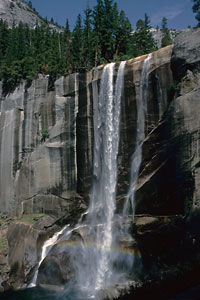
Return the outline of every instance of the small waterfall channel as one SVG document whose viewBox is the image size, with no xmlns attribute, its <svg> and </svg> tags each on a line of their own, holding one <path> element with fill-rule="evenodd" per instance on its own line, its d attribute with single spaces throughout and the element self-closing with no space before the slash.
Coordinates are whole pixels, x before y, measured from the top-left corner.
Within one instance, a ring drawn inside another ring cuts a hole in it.
<svg viewBox="0 0 200 300">
<path fill-rule="evenodd" d="M 38 271 L 41 264 L 45 258 L 48 254 L 51 249 L 56 243 L 59 239 L 60 235 L 66 230 L 69 225 L 67 225 L 63 227 L 61 231 L 57 232 L 49 239 L 45 242 L 42 248 L 42 251 L 39 263 L 36 271 L 31 282 L 28 287 L 31 288 L 31 287 L 35 287 L 36 285 L 38 275 Z"/>
<path fill-rule="evenodd" d="M 142 160 L 142 147 L 145 137 L 145 118 L 147 110 L 147 98 L 148 82 L 150 66 L 150 62 L 152 57 L 152 53 L 150 53 L 144 61 L 142 71 L 140 84 L 140 88 L 139 97 L 137 100 L 137 122 L 136 141 L 135 150 L 132 156 L 131 161 L 130 181 L 129 188 L 126 199 L 123 211 L 123 216 L 127 216 L 131 212 L 134 217 L 135 211 L 135 195 L 136 185 Z"/>
<path fill-rule="evenodd" d="M 117 175 L 117 160 L 119 141 L 120 113 L 121 104 L 124 82 L 124 71 L 126 62 L 121 62 L 118 71 L 116 81 L 114 81 L 115 63 L 108 64 L 104 67 L 101 81 L 97 108 L 94 112 L 94 151 L 93 182 L 91 191 L 90 204 L 88 210 L 80 220 L 74 229 L 65 229 L 58 233 L 50 240 L 45 243 L 41 252 L 46 252 L 47 247 L 54 245 L 62 232 L 67 231 L 63 234 L 70 240 L 74 231 L 78 229 L 83 231 L 87 228 L 84 240 L 79 242 L 79 246 L 70 250 L 70 261 L 72 262 L 75 275 L 75 279 L 67 285 L 65 293 L 71 289 L 77 289 L 79 297 L 75 297 L 72 299 L 102 299 L 99 295 L 102 290 L 109 287 L 126 282 L 128 279 L 126 272 L 132 270 L 133 259 L 128 258 L 123 256 L 122 260 L 117 248 L 119 241 L 122 237 L 123 231 L 121 227 L 118 233 L 114 225 L 116 205 Z M 142 158 L 142 143 L 145 137 L 146 90 L 148 83 L 148 77 L 151 55 L 149 55 L 144 62 L 141 79 L 140 90 L 140 96 L 137 103 L 137 130 L 135 151 L 132 157 L 131 170 L 130 187 L 126 199 L 122 217 L 128 216 L 130 209 L 130 201 L 132 210 L 134 213 L 134 201 L 135 187 Z M 29 287 L 36 285 L 38 271 L 37 271 Z M 39 265 L 43 262 L 44 256 L 42 253 Z"/>
</svg>

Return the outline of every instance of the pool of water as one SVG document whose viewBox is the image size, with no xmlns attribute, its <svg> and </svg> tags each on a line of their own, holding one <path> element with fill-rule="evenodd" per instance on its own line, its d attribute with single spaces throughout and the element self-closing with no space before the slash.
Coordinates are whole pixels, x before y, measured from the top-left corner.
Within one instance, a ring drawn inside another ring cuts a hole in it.
<svg viewBox="0 0 200 300">
<path fill-rule="evenodd" d="M 53 292 L 37 287 L 35 288 L 27 289 L 20 291 L 10 291 L 0 294 L 0 299 L 3 300 L 66 300 L 89 300 L 87 299 L 83 299 L 81 295 L 81 299 L 79 296 L 76 292 L 72 290 L 63 292 Z"/>
<path fill-rule="evenodd" d="M 41 287 L 37 287 L 35 288 L 27 289 L 15 292 L 14 291 L 10 291 L 0 294 L 0 300 L 91 300 L 87 298 L 89 297 L 84 297 L 82 292 L 80 296 L 78 292 L 71 289 L 61 293 L 62 292 L 52 292 L 45 289 L 39 288 Z M 180 293 L 175 294 L 171 296 L 165 297 L 165 292 L 167 292 L 163 290 L 163 297 L 158 297 L 156 294 L 156 290 L 149 292 L 148 291 L 148 295 L 145 295 L 145 298 L 154 299 L 152 298 L 159 300 L 200 300 L 200 285 L 193 287 L 186 290 Z M 141 294 L 139 295 L 132 295 L 131 299 L 130 296 L 127 299 L 136 300 L 144 300 L 146 299 L 141 299 Z M 126 296 L 122 298 L 124 299 L 122 300 L 126 299 Z M 142 298 L 144 295 L 142 292 Z"/>
</svg>

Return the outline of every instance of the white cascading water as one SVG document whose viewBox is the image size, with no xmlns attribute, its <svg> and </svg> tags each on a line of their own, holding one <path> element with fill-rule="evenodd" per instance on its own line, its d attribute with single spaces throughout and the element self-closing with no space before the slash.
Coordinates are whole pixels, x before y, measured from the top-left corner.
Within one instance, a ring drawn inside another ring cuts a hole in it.
<svg viewBox="0 0 200 300">
<path fill-rule="evenodd" d="M 140 90 L 139 97 L 137 100 L 137 116 L 136 139 L 135 150 L 133 154 L 131 159 L 130 182 L 129 189 L 126 198 L 125 204 L 123 210 L 123 216 L 128 216 L 131 211 L 134 217 L 135 211 L 135 193 L 136 185 L 139 173 L 140 166 L 142 161 L 142 147 L 145 137 L 145 118 L 147 110 L 147 98 L 148 82 L 150 66 L 150 62 L 152 57 L 152 53 L 150 53 L 144 61 L 142 71 L 140 85 Z"/>
<path fill-rule="evenodd" d="M 116 83 L 114 83 L 114 73 L 115 63 L 108 64 L 104 68 L 100 86 L 99 98 L 94 100 L 98 101 L 98 108 L 94 112 L 94 130 L 95 134 L 94 151 L 93 181 L 91 193 L 90 204 L 85 221 L 81 220 L 77 226 L 72 230 L 68 230 L 65 234 L 65 238 L 70 239 L 75 230 L 87 227 L 89 231 L 86 235 L 84 242 L 75 249 L 71 249 L 70 256 L 75 272 L 75 279 L 73 282 L 73 288 L 77 289 L 84 299 L 97 299 L 97 293 L 105 287 L 117 283 L 113 278 L 113 259 L 111 249 L 114 243 L 113 220 L 115 213 L 116 203 L 115 205 L 117 178 L 117 159 L 119 140 L 120 109 L 121 105 L 121 99 L 124 81 L 124 70 L 126 62 L 121 62 L 119 68 L 117 76 Z M 48 253 L 46 250 L 53 246 L 61 233 L 60 232 L 44 244 L 41 257 L 38 268 Z M 33 279 L 29 287 L 35 286 L 37 280 L 38 270 L 37 270 Z"/>
<path fill-rule="evenodd" d="M 91 204 L 88 213 L 91 221 L 91 225 L 101 224 L 100 228 L 97 232 L 96 243 L 101 246 L 97 256 L 97 269 L 94 287 L 97 291 L 106 286 L 112 283 L 112 268 L 110 255 L 112 254 L 109 251 L 112 246 L 114 236 L 112 227 L 116 204 L 115 203 L 116 195 L 117 173 L 117 159 L 119 140 L 120 109 L 121 105 L 121 96 L 123 88 L 125 62 L 120 63 L 116 84 L 114 90 L 113 75 L 115 63 L 109 64 L 104 69 L 100 90 L 99 100 L 98 121 L 95 139 L 94 166 L 94 181 L 92 189 Z"/>
<path fill-rule="evenodd" d="M 52 247 L 57 243 L 60 236 L 66 229 L 69 226 L 67 225 L 63 227 L 61 231 L 57 232 L 49 239 L 45 242 L 42 248 L 41 256 L 38 265 L 37 269 L 34 275 L 32 280 L 28 286 L 29 288 L 34 287 L 35 287 L 37 282 L 38 272 L 40 266 L 43 261 L 48 254 Z"/>
<path fill-rule="evenodd" d="M 70 257 L 75 273 L 75 277 L 66 288 L 65 297 L 71 289 L 75 289 L 79 297 L 73 297 L 73 299 L 98 299 L 99 291 L 119 283 L 125 282 L 127 277 L 127 273 L 132 270 L 133 261 L 133 257 L 121 257 L 119 253 L 113 250 L 123 239 L 129 238 L 128 228 L 122 229 L 123 223 L 121 220 L 118 232 L 114 226 L 116 203 L 117 171 L 117 160 L 119 141 L 120 114 L 121 100 L 124 82 L 124 74 L 125 62 L 121 62 L 117 75 L 116 84 L 114 81 L 114 75 L 115 63 L 108 64 L 104 67 L 100 85 L 100 90 L 98 98 L 98 103 L 94 112 L 94 155 L 93 178 L 89 208 L 74 229 L 68 230 L 65 234 L 65 239 L 70 240 L 76 230 L 86 230 L 84 237 L 84 241 L 79 241 L 79 247 L 72 247 L 69 251 Z M 130 187 L 126 199 L 123 211 L 123 217 L 128 216 L 131 208 L 134 214 L 134 208 L 135 188 L 141 162 L 142 158 L 142 146 L 145 136 L 145 116 L 147 107 L 146 100 L 146 93 L 148 85 L 148 80 L 151 56 L 151 53 L 144 61 L 141 78 L 140 91 L 140 95 L 137 101 L 137 130 L 135 151 L 132 157 L 131 170 Z M 47 244 L 52 246 L 52 241 L 48 240 L 43 247 L 43 253 Z M 37 274 L 33 281 L 36 285 Z M 85 222 L 81 220 L 86 216 Z M 42 255 L 40 265 L 43 257 Z"/>
<path fill-rule="evenodd" d="M 124 74 L 125 62 L 120 63 L 116 81 L 114 85 L 114 73 L 115 63 L 107 64 L 104 68 L 100 86 L 100 90 L 98 100 L 98 105 L 94 111 L 94 139 L 94 154 L 93 181 L 91 193 L 90 204 L 85 222 L 89 230 L 86 240 L 79 251 L 74 254 L 74 261 L 76 261 L 76 284 L 80 290 L 84 290 L 87 298 L 96 299 L 98 292 L 106 286 L 110 286 L 113 282 L 113 268 L 111 248 L 114 242 L 113 221 L 116 206 L 115 202 L 116 196 L 117 172 L 117 159 L 119 140 L 120 109 L 121 105 L 121 99 L 124 81 Z"/>
</svg>

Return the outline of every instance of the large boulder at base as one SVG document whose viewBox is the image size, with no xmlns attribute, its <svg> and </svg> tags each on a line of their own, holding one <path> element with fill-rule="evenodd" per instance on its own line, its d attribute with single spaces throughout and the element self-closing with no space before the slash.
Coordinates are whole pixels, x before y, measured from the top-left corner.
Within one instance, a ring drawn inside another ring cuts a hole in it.
<svg viewBox="0 0 200 300">
<path fill-rule="evenodd" d="M 41 249 L 43 244 L 46 239 L 50 236 L 57 230 L 58 232 L 59 228 L 55 223 L 55 219 L 51 217 L 45 217 L 43 221 L 40 222 L 34 226 L 23 223 L 17 222 L 10 224 L 7 235 L 9 249 L 8 256 L 8 261 L 10 268 L 10 283 L 13 287 L 17 288 L 22 287 L 28 282 L 29 282 L 33 271 L 34 272 L 41 254 Z"/>
</svg>

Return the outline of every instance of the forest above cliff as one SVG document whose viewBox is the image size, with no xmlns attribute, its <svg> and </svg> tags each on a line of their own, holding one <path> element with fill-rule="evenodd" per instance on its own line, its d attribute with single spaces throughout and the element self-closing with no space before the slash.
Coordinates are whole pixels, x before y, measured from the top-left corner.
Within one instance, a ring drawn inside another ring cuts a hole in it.
<svg viewBox="0 0 200 300">
<path fill-rule="evenodd" d="M 7 16 L 16 8 L 28 11 L 30 20 L 35 16 L 35 26 L 24 17 L 19 21 L 13 22 L 13 26 L 9 26 L 11 22 L 9 18 L 4 16 L 0 21 L 0 79 L 3 83 L 4 92 L 5 94 L 13 90 L 23 79 L 27 80 L 28 85 L 40 73 L 50 76 L 51 82 L 55 81 L 59 76 L 69 74 L 75 72 L 83 72 L 88 70 L 95 66 L 114 61 L 126 60 L 141 55 L 151 52 L 157 49 L 158 41 L 154 41 L 155 32 L 151 31 L 150 19 L 146 13 L 143 20 L 137 20 L 136 29 L 133 33 L 131 24 L 126 16 L 124 11 L 119 11 L 116 3 L 111 0 L 97 1 L 97 5 L 92 9 L 86 7 L 83 18 L 79 13 L 75 26 L 71 32 L 68 20 L 67 19 L 65 28 L 57 28 L 52 19 L 51 22 L 41 18 L 37 12 L 32 7 L 31 1 L 29 4 L 19 0 L 15 2 L 11 1 Z M 162 30 L 160 30 L 160 38 L 159 46 L 166 46 L 172 43 L 171 35 L 167 27 L 167 19 L 163 18 Z"/>
</svg>

